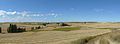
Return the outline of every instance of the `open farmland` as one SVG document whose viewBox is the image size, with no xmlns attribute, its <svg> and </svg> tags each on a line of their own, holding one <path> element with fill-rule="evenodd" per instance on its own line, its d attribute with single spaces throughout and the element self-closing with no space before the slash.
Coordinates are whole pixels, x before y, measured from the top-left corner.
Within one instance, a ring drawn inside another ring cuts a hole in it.
<svg viewBox="0 0 120 44">
<path fill-rule="evenodd" d="M 120 5 L 120 0 L 0 0 L 0 44 L 120 44 Z"/>
<path fill-rule="evenodd" d="M 75 40 L 80 39 L 91 36 L 93 36 L 105 33 L 110 32 L 109 30 L 79 30 L 77 31 L 71 31 L 67 32 L 59 31 L 49 31 L 35 32 L 31 32 L 17 33 L 2 34 L 0 34 L 0 43 L 3 44 L 7 43 L 8 44 L 70 44 L 70 42 Z"/>
<path fill-rule="evenodd" d="M 48 25 L 48 24 L 42 28 L 33 30 L 29 30 L 28 28 L 29 31 L 18 33 L 0 33 L 0 44 L 87 44 L 85 43 L 89 44 L 93 44 L 95 42 L 95 44 L 100 42 L 96 42 L 98 40 L 103 41 L 104 41 L 104 39 L 102 40 L 100 38 L 107 36 L 107 33 L 116 33 L 119 29 L 119 23 L 85 23 L 87 24 L 81 23 L 66 23 L 64 24 L 68 24 L 71 26 L 58 26 L 58 24 L 55 25 L 51 24 Z M 36 24 L 32 23 L 34 24 L 18 23 L 13 23 L 16 24 L 18 26 L 30 27 L 41 26 L 41 24 Z M 2 26 L 6 27 L 7 24 L 9 24 L 9 23 L 5 23 L 0 26 Z M 114 39 L 116 36 L 114 37 L 115 36 L 111 37 Z M 114 34 L 108 34 L 112 36 Z M 107 44 L 106 41 L 105 44 Z M 116 32 L 113 32 L 114 31 Z"/>
</svg>

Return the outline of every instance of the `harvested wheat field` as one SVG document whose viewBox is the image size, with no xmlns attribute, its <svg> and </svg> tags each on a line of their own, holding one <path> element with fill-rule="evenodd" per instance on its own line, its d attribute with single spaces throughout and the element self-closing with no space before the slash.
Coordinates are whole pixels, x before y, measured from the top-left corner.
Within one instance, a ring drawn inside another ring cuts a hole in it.
<svg viewBox="0 0 120 44">
<path fill-rule="evenodd" d="M 0 44 L 69 44 L 73 41 L 84 38 L 92 36 L 96 36 L 97 35 L 107 33 L 111 31 L 109 30 L 78 30 L 74 31 L 67 31 L 69 32 L 63 31 L 48 31 L 34 32 L 28 32 L 18 33 L 14 33 L 0 34 Z"/>
<path fill-rule="evenodd" d="M 118 31 L 113 31 L 109 33 L 103 34 L 105 35 L 100 35 L 96 37 L 95 37 L 87 42 L 86 44 L 120 44 L 120 30 L 116 30 Z"/>
</svg>

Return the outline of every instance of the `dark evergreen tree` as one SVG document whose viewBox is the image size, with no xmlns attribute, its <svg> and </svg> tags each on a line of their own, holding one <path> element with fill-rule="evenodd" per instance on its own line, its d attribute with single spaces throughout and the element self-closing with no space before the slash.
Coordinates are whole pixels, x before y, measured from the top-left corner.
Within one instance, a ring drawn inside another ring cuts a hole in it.
<svg viewBox="0 0 120 44">
<path fill-rule="evenodd" d="M 31 27 L 31 30 L 34 30 L 34 27 Z"/>
<path fill-rule="evenodd" d="M 18 26 L 14 25 L 13 24 L 12 29 L 13 34 L 14 32 L 18 32 L 17 27 Z"/>
<path fill-rule="evenodd" d="M 0 28 L 0 34 L 1 32 L 1 26 Z"/>
<path fill-rule="evenodd" d="M 63 23 L 61 23 L 61 26 L 70 26 L 70 25 Z"/>
<path fill-rule="evenodd" d="M 30 28 L 33 30 L 34 28 L 35 27 Z"/>
<path fill-rule="evenodd" d="M 59 26 L 61 24 L 59 23 L 55 23 Z"/>
<path fill-rule="evenodd" d="M 45 26 L 48 24 L 44 23 L 41 25 Z"/>
<path fill-rule="evenodd" d="M 12 33 L 12 25 L 11 23 L 8 29 L 8 33 Z"/>
<path fill-rule="evenodd" d="M 38 26 L 38 30 L 39 29 L 42 27 Z"/>
</svg>

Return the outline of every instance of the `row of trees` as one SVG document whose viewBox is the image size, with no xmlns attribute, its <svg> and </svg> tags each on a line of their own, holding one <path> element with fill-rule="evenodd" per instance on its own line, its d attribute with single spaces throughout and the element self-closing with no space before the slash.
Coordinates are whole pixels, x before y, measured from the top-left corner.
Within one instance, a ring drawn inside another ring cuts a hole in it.
<svg viewBox="0 0 120 44">
<path fill-rule="evenodd" d="M 0 34 L 1 32 L 1 26 L 0 28 Z"/>
<path fill-rule="evenodd" d="M 63 23 L 55 23 L 59 26 L 70 26 L 70 25 Z M 33 27 L 31 28 L 32 30 L 44 28 L 40 26 L 36 27 Z M 41 25 L 46 26 L 48 26 L 46 25 L 51 23 L 49 23 L 44 23 Z"/>
<path fill-rule="evenodd" d="M 31 28 L 32 30 L 44 28 L 40 26 L 36 27 L 33 27 Z"/>
<path fill-rule="evenodd" d="M 70 25 L 63 23 L 55 23 L 59 26 L 70 26 Z M 46 24 L 52 24 L 50 23 L 44 23 L 41 25 L 46 26 L 48 25 Z"/>
<path fill-rule="evenodd" d="M 9 28 L 8 29 L 8 33 L 15 33 L 22 32 L 26 31 L 25 28 L 17 28 L 17 25 L 13 24 L 10 24 Z"/>
</svg>

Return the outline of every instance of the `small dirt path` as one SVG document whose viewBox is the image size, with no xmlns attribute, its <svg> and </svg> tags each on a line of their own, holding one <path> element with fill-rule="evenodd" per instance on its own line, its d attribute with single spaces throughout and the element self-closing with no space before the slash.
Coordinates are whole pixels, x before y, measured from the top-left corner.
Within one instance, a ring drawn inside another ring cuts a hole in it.
<svg viewBox="0 0 120 44">
<path fill-rule="evenodd" d="M 98 36 L 90 40 L 88 40 L 90 41 L 85 44 L 120 44 L 120 43 L 113 40 L 113 39 L 115 39 L 110 37 L 120 35 L 119 33 L 120 33 L 119 29 L 118 31 L 116 31 L 105 34 Z"/>
</svg>

